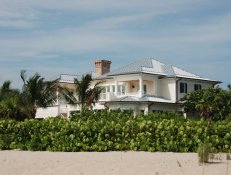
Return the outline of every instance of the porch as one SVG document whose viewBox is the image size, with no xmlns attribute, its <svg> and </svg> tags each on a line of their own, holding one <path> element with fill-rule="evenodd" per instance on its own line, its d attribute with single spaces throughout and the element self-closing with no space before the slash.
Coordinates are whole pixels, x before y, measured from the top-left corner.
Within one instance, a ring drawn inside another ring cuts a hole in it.
<svg viewBox="0 0 231 175">
<path fill-rule="evenodd" d="M 108 101 L 118 98 L 126 96 L 137 97 L 142 97 L 145 95 L 157 95 L 157 82 L 155 81 L 148 80 L 144 80 L 141 78 L 137 80 L 132 80 L 116 81 L 112 84 L 103 86 L 103 90 L 100 96 L 99 102 L 100 101 Z"/>
</svg>

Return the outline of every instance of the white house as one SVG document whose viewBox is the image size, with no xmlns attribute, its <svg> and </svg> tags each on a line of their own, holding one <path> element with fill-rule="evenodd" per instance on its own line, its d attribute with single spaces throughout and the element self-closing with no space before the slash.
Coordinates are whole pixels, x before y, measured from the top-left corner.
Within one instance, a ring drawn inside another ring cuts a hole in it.
<svg viewBox="0 0 231 175">
<path fill-rule="evenodd" d="M 101 84 L 104 88 L 99 101 L 92 109 L 98 110 L 107 108 L 110 110 L 122 109 L 120 110 L 132 110 L 136 113 L 141 112 L 147 113 L 149 112 L 165 110 L 166 111 L 183 111 L 181 99 L 188 93 L 192 91 L 210 87 L 212 87 L 221 82 L 214 80 L 203 78 L 174 66 L 162 63 L 154 59 L 149 58 L 147 59 L 143 59 L 131 64 L 125 66 L 113 71 L 110 71 L 110 67 L 111 61 L 105 60 L 97 60 L 95 63 L 95 72 L 93 75 L 92 87 L 97 81 L 104 81 Z M 68 117 L 71 111 L 78 111 L 79 107 L 66 104 L 64 100 L 57 100 L 57 104 L 52 107 L 46 108 L 39 108 L 36 115 L 37 118 L 51 116 L 63 115 Z M 65 75 L 60 75 L 59 83 L 67 87 L 74 92 L 74 78 L 81 78 L 81 76 Z"/>
</svg>

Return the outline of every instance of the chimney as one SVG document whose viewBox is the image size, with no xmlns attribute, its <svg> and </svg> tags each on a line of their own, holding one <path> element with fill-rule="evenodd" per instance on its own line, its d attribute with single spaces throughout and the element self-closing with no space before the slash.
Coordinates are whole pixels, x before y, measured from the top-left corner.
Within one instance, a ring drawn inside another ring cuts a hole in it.
<svg viewBox="0 0 231 175">
<path fill-rule="evenodd" d="M 102 76 L 103 75 L 109 72 L 110 72 L 110 67 L 111 61 L 105 60 L 96 60 L 95 63 L 95 69 L 96 77 Z"/>
</svg>

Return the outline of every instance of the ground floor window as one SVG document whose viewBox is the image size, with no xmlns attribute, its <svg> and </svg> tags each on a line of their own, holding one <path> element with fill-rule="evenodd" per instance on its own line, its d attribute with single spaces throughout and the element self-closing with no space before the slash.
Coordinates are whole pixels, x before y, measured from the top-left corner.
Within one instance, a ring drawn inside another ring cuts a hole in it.
<svg viewBox="0 0 231 175">
<path fill-rule="evenodd" d="M 115 92 L 115 85 L 112 85 L 111 88 L 112 88 L 112 92 Z"/>
</svg>

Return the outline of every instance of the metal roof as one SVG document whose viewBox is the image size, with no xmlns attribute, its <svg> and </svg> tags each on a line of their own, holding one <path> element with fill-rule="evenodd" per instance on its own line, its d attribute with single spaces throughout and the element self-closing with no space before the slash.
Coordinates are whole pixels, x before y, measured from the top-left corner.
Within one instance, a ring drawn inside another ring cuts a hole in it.
<svg viewBox="0 0 231 175">
<path fill-rule="evenodd" d="M 93 72 L 89 73 L 93 76 L 93 80 L 100 80 L 112 78 L 114 76 L 118 75 L 122 75 L 138 73 L 145 73 L 163 76 L 164 77 L 176 77 L 189 79 L 193 79 L 205 81 L 210 81 L 215 83 L 220 83 L 220 81 L 213 80 L 201 77 L 184 70 L 171 65 L 162 63 L 159 61 L 155 59 L 151 58 L 147 58 L 136 61 L 135 63 L 133 63 L 125 66 L 98 77 L 97 78 Z M 76 78 L 79 80 L 81 79 L 81 75 L 75 75 L 61 74 L 60 77 L 60 82 L 73 83 L 74 83 L 74 79 Z"/>
<path fill-rule="evenodd" d="M 144 58 L 146 59 L 142 59 L 134 63 L 127 65 L 123 67 L 110 72 L 102 76 L 104 77 L 101 78 L 105 78 L 109 76 L 123 75 L 127 74 L 142 73 L 146 73 L 150 74 L 161 75 L 165 77 L 176 77 L 192 79 L 203 80 L 208 81 L 212 81 L 217 83 L 221 83 L 218 81 L 205 78 L 199 76 L 184 70 L 168 64 L 165 64 L 155 59 L 151 58 Z"/>
<path fill-rule="evenodd" d="M 142 68 L 144 67 L 148 68 L 152 68 L 153 67 L 152 64 L 151 59 L 144 59 L 140 60 L 132 64 L 130 64 L 116 70 L 112 71 L 107 74 L 109 76 L 124 74 L 137 73 L 142 72 Z"/>
<path fill-rule="evenodd" d="M 73 75 L 65 74 L 61 74 L 59 80 L 60 83 L 74 83 L 74 79 L 78 79 L 79 81 L 81 79 L 81 75 Z"/>
<path fill-rule="evenodd" d="M 128 65 L 118 69 L 107 74 L 109 76 L 125 74 L 134 73 L 141 73 L 141 72 L 146 73 L 159 74 L 159 75 L 174 76 L 179 75 L 193 77 L 198 78 L 200 77 L 196 75 L 188 72 L 179 68 L 175 67 L 174 66 L 162 63 L 159 61 L 155 59 L 149 58 L 145 58 L 147 59 L 142 59 L 132 64 L 130 64 Z"/>
</svg>

